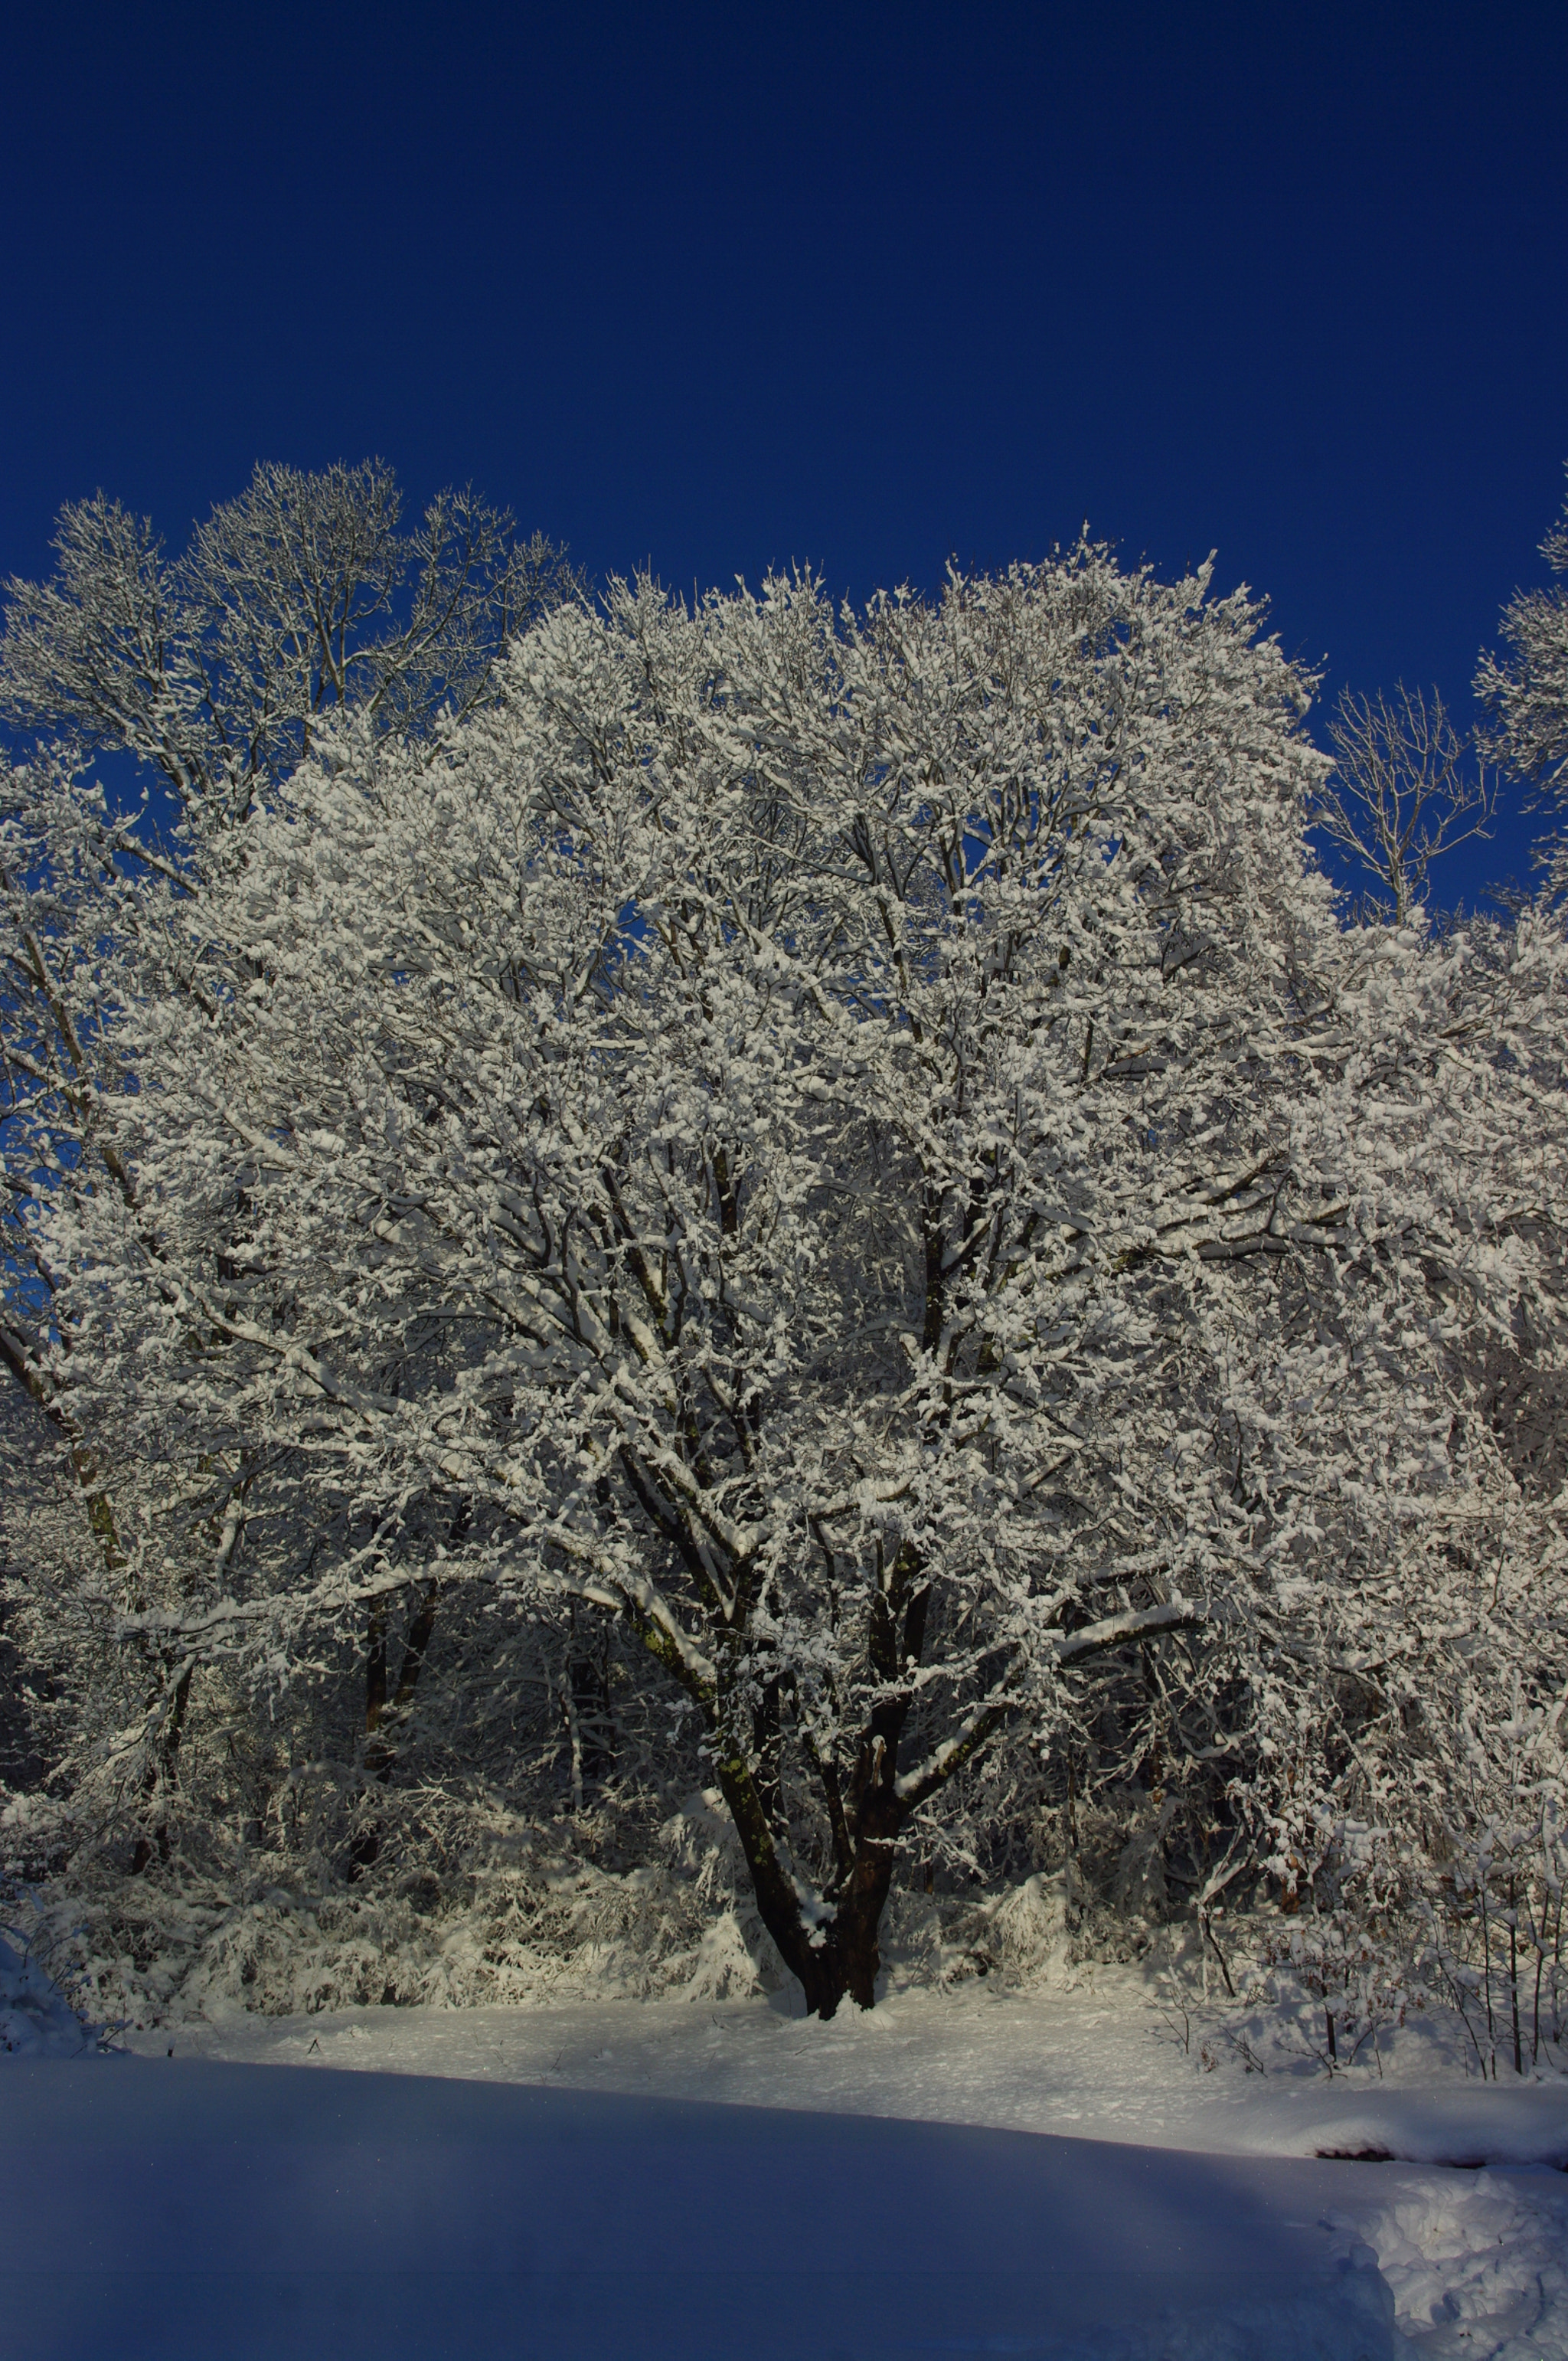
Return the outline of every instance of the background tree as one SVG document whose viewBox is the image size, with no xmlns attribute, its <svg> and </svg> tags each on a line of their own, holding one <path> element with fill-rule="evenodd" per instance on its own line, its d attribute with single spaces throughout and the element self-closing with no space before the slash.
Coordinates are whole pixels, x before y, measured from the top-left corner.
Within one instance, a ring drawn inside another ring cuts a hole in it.
<svg viewBox="0 0 1568 2361">
<path fill-rule="evenodd" d="M 246 493 L 215 508 L 181 558 L 168 566 L 151 526 L 102 494 L 61 511 L 54 579 L 41 586 L 11 579 L 0 646 L 0 713 L 40 743 L 33 764 L 7 774 L 0 821 L 0 1153 L 4 1158 L 8 1315 L 0 1346 L 8 1368 L 41 1400 L 48 1384 L 28 1342 L 40 1284 L 28 1238 L 36 1190 L 58 1188 L 68 1167 L 77 1186 L 129 1186 L 113 1143 L 113 1104 L 122 1075 L 101 1072 L 103 1028 L 141 906 L 133 884 L 151 868 L 188 899 L 199 894 L 217 838 L 302 760 L 323 715 L 351 706 L 362 729 L 411 740 L 476 704 L 506 639 L 579 587 L 563 554 L 539 535 L 521 543 L 509 516 L 465 491 L 439 493 L 414 533 L 400 530 L 400 500 L 391 470 L 377 460 L 314 474 L 259 465 Z M 178 829 L 171 837 L 155 810 L 126 811 L 76 781 L 92 756 L 128 752 L 172 801 Z M 190 962 L 177 961 L 148 987 L 179 989 Z"/>
<path fill-rule="evenodd" d="M 314 473 L 259 463 L 245 493 L 215 507 L 181 557 L 169 563 L 152 526 L 102 493 L 62 509 L 55 536 L 56 573 L 47 584 L 9 579 L 0 653 L 0 710 L 14 728 L 81 756 L 125 751 L 157 777 L 187 818 L 240 817 L 309 752 L 312 730 L 323 714 L 351 706 L 378 731 L 422 737 L 441 712 L 462 715 L 480 697 L 498 651 L 546 608 L 581 587 L 562 552 L 539 534 L 521 540 L 510 512 L 494 509 L 466 489 L 438 493 L 413 531 L 401 526 L 401 497 L 391 468 L 377 459 Z"/>
<path fill-rule="evenodd" d="M 1431 863 L 1442 853 L 1489 832 L 1496 804 L 1496 785 L 1459 737 L 1435 689 L 1431 699 L 1400 683 L 1391 697 L 1381 692 L 1370 698 L 1343 691 L 1329 732 L 1336 761 L 1311 799 L 1312 823 L 1334 847 L 1374 878 L 1373 906 L 1402 928 L 1424 899 Z"/>
<path fill-rule="evenodd" d="M 1497 758 L 1518 777 L 1535 785 L 1539 807 L 1561 818 L 1568 773 L 1568 595 L 1559 584 L 1547 588 L 1518 593 L 1502 612 L 1502 631 L 1509 650 L 1500 658 L 1486 653 L 1480 660 L 1475 681 L 1476 694 L 1493 713 Z M 1540 546 L 1553 575 L 1568 575 L 1568 504 L 1563 516 Z M 1559 830 L 1546 848 L 1556 878 L 1563 863 Z"/>
<path fill-rule="evenodd" d="M 324 717 L 352 709 L 362 731 L 406 743 L 473 709 L 509 637 L 579 586 L 563 553 L 466 490 L 441 492 L 410 532 L 391 469 L 374 460 L 318 474 L 259 465 L 244 494 L 216 507 L 179 559 L 168 561 L 152 527 L 102 494 L 61 511 L 49 582 L 10 581 L 0 645 L 0 713 L 36 745 L 29 762 L 0 781 L 0 1360 L 49 1421 L 73 1465 L 93 1532 L 93 1584 L 117 1585 L 137 1609 L 150 1602 L 130 1567 L 129 1504 L 115 1496 L 137 1483 L 108 1439 L 91 1450 L 63 1403 L 59 1374 L 75 1341 L 38 1251 L 39 1210 L 60 1197 L 111 1189 L 136 1218 L 136 1187 L 118 1144 L 118 1124 L 137 1071 L 111 1019 L 128 998 L 203 993 L 196 969 L 197 913 L 230 830 L 302 761 Z M 151 1647 L 138 1783 L 151 1795 L 169 1775 L 184 1721 L 189 1652 Z M 130 756 L 139 767 L 140 807 L 90 782 L 89 764 L 104 752 Z M 244 1507 L 255 1491 L 251 1469 L 235 1498 Z"/>
</svg>

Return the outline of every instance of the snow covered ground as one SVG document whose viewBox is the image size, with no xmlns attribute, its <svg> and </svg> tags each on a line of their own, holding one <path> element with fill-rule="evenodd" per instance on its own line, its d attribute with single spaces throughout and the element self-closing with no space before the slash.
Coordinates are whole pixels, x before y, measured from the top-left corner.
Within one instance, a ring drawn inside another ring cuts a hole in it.
<svg viewBox="0 0 1568 2361">
<path fill-rule="evenodd" d="M 1310 2157 L 1384 2147 L 1392 2157 L 1422 2162 L 1568 2166 L 1568 2078 L 1494 2084 L 1466 2076 L 1463 2053 L 1445 2026 L 1416 2023 L 1394 2038 L 1382 2078 L 1371 2063 L 1332 2080 L 1305 2054 L 1254 2043 L 1266 2070 L 1250 2073 L 1194 2022 L 1188 2039 L 1135 1970 L 1080 1971 L 1071 1989 L 1023 1993 L 976 1981 L 955 1990 L 899 1992 L 865 2015 L 847 2004 L 828 2025 L 802 2015 L 796 1994 L 721 2003 L 597 2001 L 525 2008 L 373 2008 L 270 2020 L 237 2011 L 225 2022 L 191 2024 L 126 2037 L 133 2051 L 177 2057 L 406 2073 L 751 2106 L 883 2115 L 1219 2153 Z"/>
<path fill-rule="evenodd" d="M 1103 1970 L 1057 1991 L 909 1991 L 825 2026 L 773 2002 L 607 2002 L 464 2012 L 378 2009 L 284 2020 L 247 2018 L 128 2036 L 129 2059 L 0 2059 L 1 2350 L 16 2361 L 300 2354 L 665 2361 L 1014 2352 L 1052 2361 L 1381 2361 L 1381 2356 L 1568 2356 L 1568 2081 L 1482 2084 L 1438 2026 L 1414 2026 L 1372 2065 L 1330 2081 L 1286 2038 L 1248 2043 L 1262 2072 L 1157 2005 L 1132 1971 Z"/>
</svg>

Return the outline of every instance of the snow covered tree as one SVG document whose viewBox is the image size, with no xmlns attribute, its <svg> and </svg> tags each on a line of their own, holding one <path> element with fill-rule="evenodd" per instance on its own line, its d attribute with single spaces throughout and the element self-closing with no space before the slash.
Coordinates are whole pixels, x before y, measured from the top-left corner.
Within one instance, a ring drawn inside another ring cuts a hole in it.
<svg viewBox="0 0 1568 2361">
<path fill-rule="evenodd" d="M 92 1344 L 51 1370 L 70 1417 L 186 1476 L 215 1532 L 248 1485 L 243 1546 L 189 1555 L 122 1624 L 196 1668 L 218 1653 L 276 1672 L 304 1660 L 323 1626 L 460 1582 L 528 1616 L 565 1597 L 620 1619 L 713 1765 L 774 1943 L 817 2013 L 874 1999 L 880 1926 L 899 1849 L 958 1782 L 1006 1744 L 1057 1760 L 1080 1729 L 1090 1668 L 1114 1666 L 1128 1695 L 1125 1771 L 1157 1795 L 1222 1794 L 1239 1844 L 1259 1827 L 1290 1884 L 1298 1765 L 1345 1631 L 1382 1624 L 1409 1560 L 1474 1494 L 1451 1382 L 1454 1336 L 1511 1317 L 1533 1250 L 1490 1209 L 1516 1125 L 1455 1006 L 1469 952 L 1403 931 L 1344 938 L 1304 836 L 1322 763 L 1299 730 L 1311 686 L 1279 655 L 1247 594 L 1212 599 L 1206 573 L 1168 588 L 1086 545 L 1063 559 L 837 616 L 808 579 L 681 609 L 647 582 L 550 613 L 508 651 L 488 698 L 418 745 L 353 717 L 223 840 L 193 923 L 171 884 L 147 881 L 177 990 L 126 995 L 115 1038 L 139 1080 L 115 1117 L 132 1189 L 55 1191 L 37 1225 L 56 1315 Z"/>
<path fill-rule="evenodd" d="M 1392 697 L 1381 693 L 1370 698 L 1343 691 L 1329 730 L 1336 763 L 1312 799 L 1313 826 L 1342 853 L 1375 880 L 1372 906 L 1402 928 L 1423 902 L 1431 862 L 1465 842 L 1487 835 L 1496 803 L 1496 785 L 1483 767 L 1470 768 L 1470 749 L 1462 741 L 1435 690 L 1431 700 L 1399 684 Z"/>
<path fill-rule="evenodd" d="M 391 468 L 371 460 L 314 473 L 259 463 L 245 493 L 215 507 L 181 557 L 170 564 L 151 524 L 101 492 L 62 509 L 55 535 L 56 570 L 47 584 L 9 579 L 0 653 L 0 711 L 18 730 L 81 755 L 126 752 L 154 775 L 183 813 L 241 815 L 308 753 L 313 728 L 323 715 L 351 706 L 379 731 L 424 735 L 439 712 L 463 713 L 481 696 L 495 653 L 543 609 L 577 587 L 565 555 L 540 534 L 522 542 L 510 517 L 465 489 L 440 492 L 411 533 L 401 526 L 401 498 Z"/>
<path fill-rule="evenodd" d="M 563 554 L 539 535 L 521 543 L 510 518 L 465 490 L 440 493 L 413 533 L 400 530 L 400 498 L 391 469 L 374 460 L 314 475 L 259 465 L 246 493 L 215 508 L 181 559 L 168 565 L 151 526 L 102 494 L 62 510 L 55 539 L 57 571 L 49 584 L 10 580 L 0 651 L 0 713 L 39 742 L 37 760 L 7 774 L 0 813 L 0 1137 L 6 1160 L 9 1270 L 26 1272 L 0 1343 L 7 1365 L 38 1399 L 48 1389 L 25 1339 L 38 1281 L 25 1225 L 33 1188 L 100 1164 L 118 1187 L 101 1034 L 141 907 L 135 884 L 150 869 L 191 896 L 199 891 L 210 840 L 301 761 L 316 720 L 347 704 L 375 731 L 415 738 L 475 702 L 505 641 L 577 585 Z M 82 784 L 90 758 L 107 751 L 131 754 L 180 823 L 173 836 Z"/>
<path fill-rule="evenodd" d="M 392 471 L 376 460 L 318 474 L 259 466 L 245 493 L 215 508 L 181 558 L 168 562 L 151 526 L 101 494 L 61 511 L 50 582 L 10 581 L 0 645 L 0 712 L 36 742 L 32 759 L 0 781 L 0 1360 L 49 1422 L 74 1471 L 91 1531 L 71 1597 L 104 1645 L 113 1601 L 148 1607 L 127 1537 L 150 1504 L 109 1420 L 93 1446 L 64 1407 L 50 1356 L 66 1361 L 76 1340 L 39 1253 L 38 1212 L 56 1198 L 109 1189 L 134 1209 L 136 1187 L 118 1144 L 117 1121 L 137 1082 L 134 1056 L 110 1019 L 128 1000 L 201 991 L 192 954 L 165 921 L 171 903 L 190 930 L 223 836 L 302 758 L 319 719 L 351 705 L 363 729 L 406 742 L 475 705 L 505 640 L 577 585 L 563 554 L 466 491 L 440 493 L 413 532 L 404 530 Z M 183 1653 L 143 1649 L 139 1752 L 146 1761 L 132 1787 L 154 1791 L 178 1752 L 190 1678 Z M 89 763 L 104 752 L 131 756 L 138 767 L 142 807 L 92 783 Z M 85 1727 L 97 1727 L 122 1684 L 104 1662 Z M 54 1644 L 81 1619 L 54 1614 Z"/>
<path fill-rule="evenodd" d="M 49 1390 L 28 1336 L 39 1297 L 27 1223 L 36 1191 L 102 1172 L 115 1188 L 129 1186 L 113 1144 L 113 1100 L 124 1075 L 104 1070 L 104 1019 L 125 979 L 141 906 L 137 883 L 151 871 L 187 897 L 199 893 L 213 840 L 302 758 L 318 719 L 350 703 L 364 729 L 411 739 L 474 704 L 506 639 L 577 586 L 564 555 L 539 535 L 522 544 L 510 519 L 466 491 L 440 493 L 413 533 L 400 530 L 400 500 L 391 470 L 372 461 L 316 475 L 259 465 L 246 493 L 215 508 L 182 558 L 168 566 L 151 526 L 101 494 L 61 511 L 54 579 L 43 585 L 10 580 L 0 651 L 0 713 L 40 742 L 36 761 L 6 774 L 0 810 L 0 1151 L 5 1156 L 7 1299 L 0 1356 L 38 1400 Z M 174 809 L 173 836 L 148 813 L 118 810 L 83 779 L 89 759 L 106 751 L 131 754 Z"/>
<path fill-rule="evenodd" d="M 1497 756 L 1516 776 L 1534 785 L 1541 809 L 1558 816 L 1558 832 L 1546 850 L 1556 884 L 1563 875 L 1561 837 L 1565 789 L 1568 785 L 1568 595 L 1560 585 L 1517 594 L 1502 613 L 1502 630 L 1510 650 L 1501 658 L 1484 653 L 1476 674 L 1475 693 L 1493 713 Z M 1562 517 L 1540 546 L 1554 576 L 1568 576 L 1568 504 Z"/>
</svg>

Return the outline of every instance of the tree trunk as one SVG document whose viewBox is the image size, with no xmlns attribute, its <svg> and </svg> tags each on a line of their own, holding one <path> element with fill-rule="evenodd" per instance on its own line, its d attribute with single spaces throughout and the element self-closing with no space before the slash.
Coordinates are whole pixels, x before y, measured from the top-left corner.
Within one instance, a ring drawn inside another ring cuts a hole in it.
<svg viewBox="0 0 1568 2361">
<path fill-rule="evenodd" d="M 387 1610 L 384 1599 L 378 1599 L 368 1612 L 367 1635 L 365 1731 L 367 1736 L 366 1768 L 378 1776 L 378 1766 L 371 1758 L 377 1752 L 376 1740 L 387 1701 Z M 355 1882 L 378 1861 L 381 1833 L 377 1820 L 356 1832 L 350 1844 L 349 1881 Z"/>
<path fill-rule="evenodd" d="M 367 1625 L 367 1686 L 365 1767 L 379 1785 L 388 1785 L 398 1754 L 392 1730 L 412 1700 L 433 1634 L 440 1594 L 440 1582 L 432 1580 L 408 1627 L 397 1688 L 389 1699 L 389 1660 L 386 1606 L 380 1602 L 372 1609 Z M 378 1821 L 359 1830 L 351 1843 L 349 1880 L 355 1882 L 378 1861 L 381 1831 Z"/>
<path fill-rule="evenodd" d="M 904 1817 L 892 1795 L 878 1795 L 864 1812 L 850 1887 L 840 1898 L 835 1926 L 837 1953 L 841 1963 L 842 1988 L 862 2010 L 874 2006 L 876 1980 L 880 1971 L 879 1924 L 888 1898 Z"/>
<path fill-rule="evenodd" d="M 762 1917 L 786 1967 L 801 1983 L 808 2014 L 830 2020 L 846 1994 L 863 2009 L 872 2008 L 880 1966 L 879 1925 L 887 1900 L 905 1814 L 893 1789 L 891 1775 L 872 1786 L 857 1813 L 852 1861 L 848 1877 L 830 1900 L 821 1922 L 812 1927 L 803 1917 L 799 1893 L 784 1862 L 751 1765 L 739 1756 L 719 1764 L 719 1782 L 740 1839 Z"/>
<path fill-rule="evenodd" d="M 170 1709 L 144 1776 L 143 1794 L 149 1803 L 159 1797 L 173 1784 L 194 1667 L 189 1664 L 175 1684 Z M 133 1875 L 143 1874 L 156 1859 L 167 1863 L 170 1850 L 167 1818 L 159 1817 L 151 1828 L 144 1828 L 135 1842 L 131 1867 Z"/>
</svg>

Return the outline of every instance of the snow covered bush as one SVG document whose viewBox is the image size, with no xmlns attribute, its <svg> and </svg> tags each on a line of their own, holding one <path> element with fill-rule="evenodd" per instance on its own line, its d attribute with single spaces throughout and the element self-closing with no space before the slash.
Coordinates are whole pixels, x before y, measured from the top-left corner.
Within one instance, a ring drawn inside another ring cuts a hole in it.
<svg viewBox="0 0 1568 2361">
<path fill-rule="evenodd" d="M 1568 1782 L 1561 1730 L 1563 1697 L 1529 1693 L 1516 1668 L 1510 1691 L 1497 1697 L 1498 1683 L 1468 1682 L 1454 1705 L 1458 1719 L 1453 1777 L 1436 1861 L 1422 1895 L 1427 1944 L 1423 1958 L 1433 1980 L 1460 2013 L 1478 2067 L 1497 2079 L 1499 2057 L 1518 2073 L 1561 2059 L 1566 2000 L 1563 1916 L 1568 1841 L 1563 1812 Z"/>
<path fill-rule="evenodd" d="M 39 1908 L 38 1934 L 70 1960 L 82 2006 L 100 2017 L 136 2025 L 220 2017 L 241 2008 L 276 2016 L 377 2004 L 457 2007 L 589 1997 L 731 1999 L 777 1988 L 785 1976 L 760 1921 L 731 1827 L 717 1795 L 697 1792 L 652 1833 L 638 1863 L 615 1870 L 592 1860 L 588 1832 L 570 1819 L 548 1820 L 539 1809 L 525 1819 L 479 1795 L 469 1798 L 462 1829 L 448 1824 L 440 1873 L 404 1868 L 346 1884 L 313 1855 L 259 1847 L 215 1866 L 181 1860 L 179 1875 L 112 1876 L 90 1862 Z M 412 1840 L 398 1847 L 404 1862 L 421 1851 Z M 447 1798 L 449 1824 L 458 1819 L 456 1798 Z"/>
<path fill-rule="evenodd" d="M 39 1924 L 26 1928 L 0 1927 L 0 2052 L 54 2057 L 72 2057 L 94 2050 L 102 2043 L 99 2029 L 86 2022 L 53 1974 L 38 1947 Z"/>
</svg>

